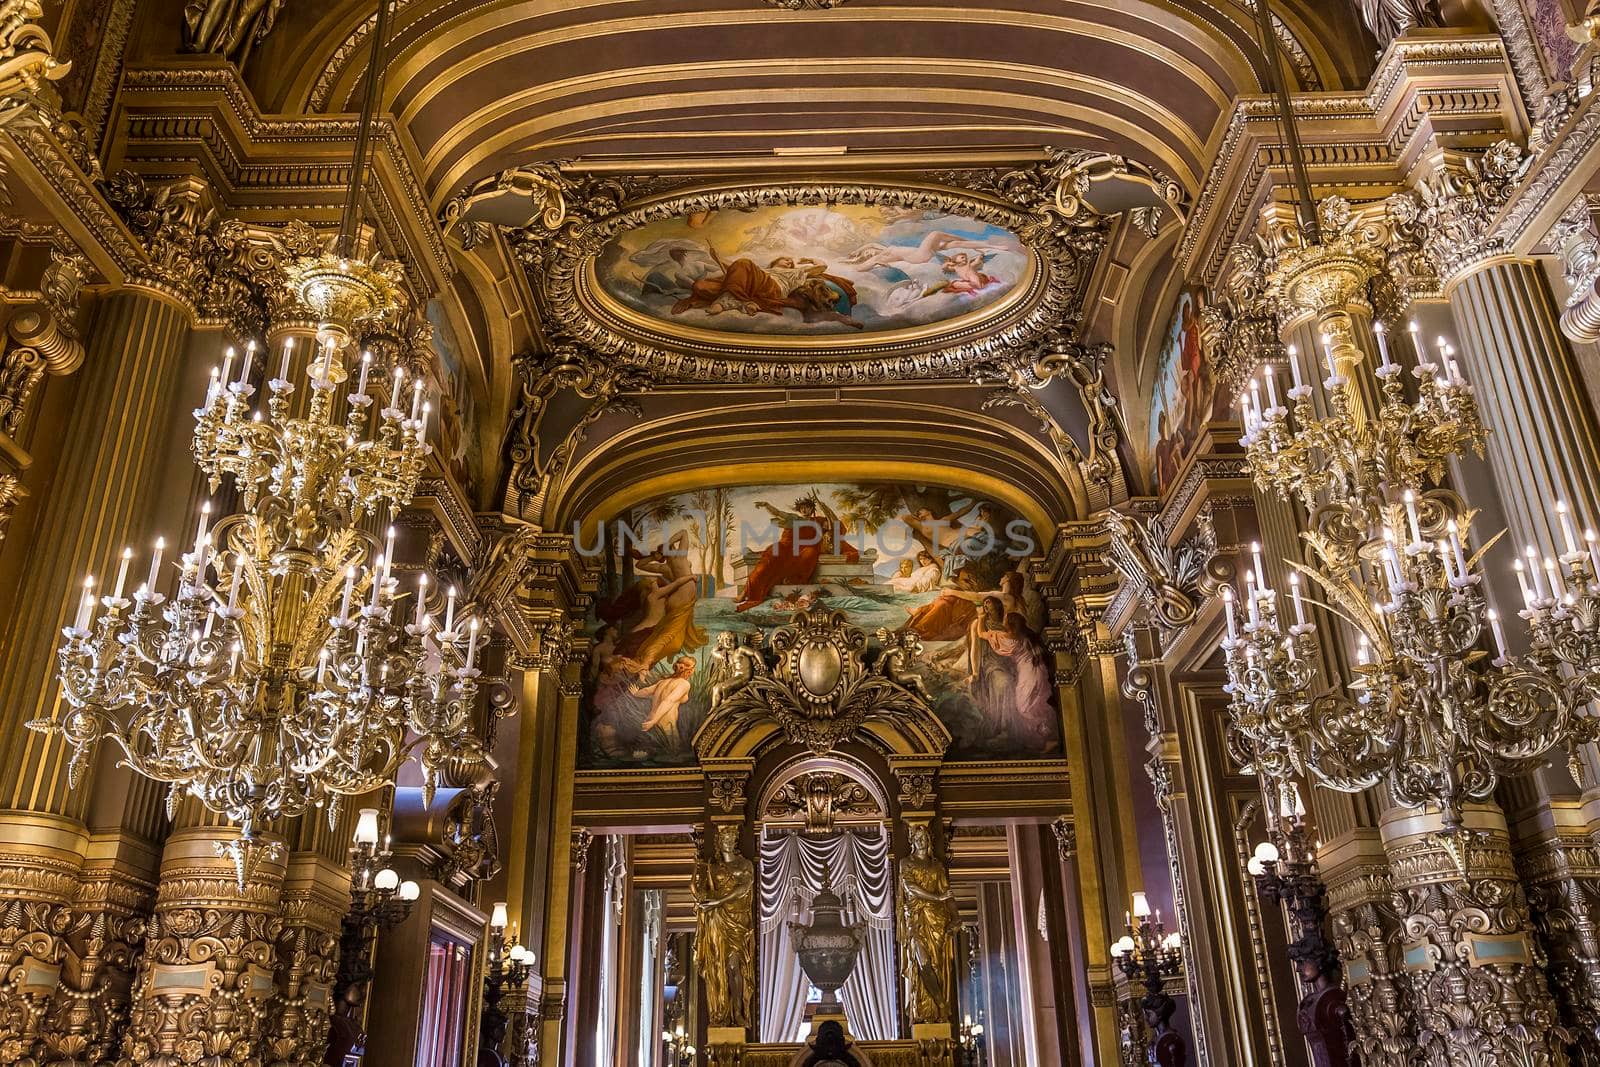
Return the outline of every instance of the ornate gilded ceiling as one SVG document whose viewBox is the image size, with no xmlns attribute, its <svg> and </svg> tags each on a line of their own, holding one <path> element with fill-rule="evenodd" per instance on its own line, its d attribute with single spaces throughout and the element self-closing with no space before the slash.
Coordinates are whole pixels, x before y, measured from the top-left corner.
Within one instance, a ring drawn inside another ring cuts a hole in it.
<svg viewBox="0 0 1600 1067">
<path fill-rule="evenodd" d="M 683 479 L 731 446 L 752 457 L 762 448 L 718 421 L 729 389 L 764 393 L 748 414 L 778 425 L 796 402 L 814 403 L 801 426 L 771 435 L 795 445 L 809 429 L 804 463 L 901 461 L 877 426 L 953 428 L 924 447 L 956 473 L 1010 469 L 1049 518 L 1083 512 L 1126 492 L 1112 361 L 1134 360 L 1125 323 L 1164 302 L 1174 238 L 1202 186 L 1236 100 L 1261 88 L 1252 10 L 1243 0 L 853 0 L 843 3 L 748 0 L 396 0 L 379 106 L 392 117 L 394 170 L 418 189 L 447 237 L 459 320 L 484 357 L 490 426 L 477 452 L 504 462 L 490 506 L 549 522 L 639 474 L 625 439 L 673 441 L 692 458 L 658 452 L 654 462 Z M 266 115 L 335 115 L 355 109 L 363 83 L 374 18 L 369 0 L 337 0 L 325 5 L 287 5 L 244 73 Z M 1301 87 L 1338 87 L 1360 81 L 1350 11 L 1309 0 L 1275 0 L 1277 38 Z M 864 391 L 896 388 L 923 392 L 896 400 Z M 862 416 L 874 404 L 895 415 L 881 424 Z"/>
<path fill-rule="evenodd" d="M 1233 0 L 1013 0 L 975 5 L 946 0 L 860 0 L 828 10 L 789 10 L 753 0 L 597 0 L 583 4 L 515 0 L 400 0 L 394 21 L 394 55 L 386 76 L 385 102 L 415 143 L 427 185 L 440 200 L 478 178 L 539 159 L 716 157 L 975 150 L 1034 145 L 1086 148 L 1127 156 L 1174 175 L 1192 194 L 1208 168 L 1208 145 L 1234 97 L 1258 89 L 1250 6 Z M 258 62 L 288 75 L 259 85 L 269 111 L 353 111 L 371 23 L 369 3 L 286 6 Z M 1303 84 L 1335 85 L 1349 73 L 1324 42 L 1344 40 L 1350 16 L 1337 5 L 1298 1 L 1279 4 L 1281 40 Z"/>
</svg>

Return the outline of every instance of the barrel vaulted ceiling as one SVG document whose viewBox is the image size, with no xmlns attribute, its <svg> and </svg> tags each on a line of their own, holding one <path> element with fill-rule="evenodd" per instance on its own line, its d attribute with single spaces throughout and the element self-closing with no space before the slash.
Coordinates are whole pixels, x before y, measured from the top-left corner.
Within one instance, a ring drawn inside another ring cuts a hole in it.
<svg viewBox="0 0 1600 1067">
<path fill-rule="evenodd" d="M 830 10 L 793 11 L 763 0 L 395 0 L 380 107 L 393 121 L 431 210 L 438 213 L 476 183 L 518 167 L 560 162 L 562 175 L 666 177 L 668 188 L 750 188 L 841 179 L 926 188 L 927 175 L 995 173 L 1050 157 L 1050 150 L 1121 156 L 1179 184 L 1187 204 L 1197 198 L 1239 98 L 1262 92 L 1253 0 L 854 0 Z M 1005 470 L 1042 519 L 1080 515 L 1110 484 L 1085 484 L 1077 465 L 1093 454 L 1089 395 L 1062 378 L 1008 394 L 957 374 L 942 384 L 898 383 L 907 393 L 844 390 L 807 408 L 805 428 L 779 431 L 796 398 L 747 398 L 776 450 L 771 457 L 750 454 L 751 435 L 726 426 L 728 397 L 658 378 L 626 400 L 567 398 L 572 418 L 540 417 L 525 435 L 534 464 L 509 478 L 505 507 L 532 520 L 560 522 L 615 498 L 647 453 L 661 477 L 683 479 L 731 446 L 745 458 L 799 465 L 848 460 L 881 461 L 883 446 L 862 426 L 943 425 L 948 433 L 907 447 L 957 480 Z M 1171 252 L 1179 225 L 1170 214 L 1158 238 L 1119 224 L 1099 261 L 1075 275 L 1061 326 L 1086 343 L 1111 342 L 1107 380 L 1121 383 L 1122 441 L 1142 440 L 1143 351 L 1155 342 L 1179 279 Z M 261 109 L 270 115 L 347 114 L 359 108 L 375 18 L 373 0 L 287 4 L 244 73 Z M 512 245 L 494 241 L 459 251 L 462 308 L 498 308 L 536 326 L 514 349 L 479 342 L 489 388 L 485 406 L 515 439 L 518 413 L 529 410 L 511 360 L 528 350 L 558 349 L 573 325 L 549 292 L 553 272 L 535 268 L 513 285 Z M 1277 41 L 1301 90 L 1347 90 L 1364 82 L 1372 48 L 1347 4 L 1313 0 L 1273 0 Z M 491 430 L 481 448 L 501 455 L 500 432 Z M 998 314 L 980 325 L 992 334 L 1010 320 Z M 551 246 L 576 248 L 569 232 Z M 502 281 L 473 287 L 479 275 Z"/>
<path fill-rule="evenodd" d="M 742 0 L 399 0 L 383 102 L 414 142 L 430 197 L 439 204 L 472 180 L 530 161 L 573 158 L 710 157 L 801 153 L 944 152 L 1051 146 L 1097 149 L 1128 156 L 1172 175 L 1194 193 L 1207 169 L 1209 148 L 1235 96 L 1259 91 L 1250 8 L 1232 0 L 1008 0 L 978 4 L 938 0 L 859 0 L 828 12 L 795 12 Z M 251 78 L 269 110 L 292 113 L 355 111 L 372 22 L 370 3 L 287 6 L 284 24 L 265 45 Z M 1354 77 L 1322 43 L 1352 39 L 1345 5 L 1279 1 L 1281 38 L 1303 84 L 1337 87 Z"/>
</svg>

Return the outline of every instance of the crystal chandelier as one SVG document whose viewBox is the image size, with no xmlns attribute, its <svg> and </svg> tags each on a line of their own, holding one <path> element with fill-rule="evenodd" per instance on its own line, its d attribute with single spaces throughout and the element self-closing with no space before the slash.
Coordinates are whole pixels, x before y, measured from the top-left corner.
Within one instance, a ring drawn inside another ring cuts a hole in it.
<svg viewBox="0 0 1600 1067">
<path fill-rule="evenodd" d="M 381 546 L 355 524 L 383 506 L 394 512 L 412 498 L 424 466 L 429 409 L 416 382 L 406 411 L 404 370 L 397 370 L 375 419 L 368 358 L 338 417 L 340 390 L 326 371 L 334 359 L 328 345 L 309 364 L 309 397 L 297 414 L 291 380 L 292 350 L 287 344 L 263 414 L 250 411 L 250 348 L 236 380 L 226 383 L 231 351 L 196 415 L 195 456 L 216 490 L 226 475 L 237 487 L 241 510 L 212 524 L 210 503 L 204 506 L 191 550 L 180 557 L 175 590 L 162 592 L 164 540 L 157 540 L 145 583 L 125 596 L 131 550 L 124 551 L 113 589 L 97 599 L 92 576 L 60 650 L 62 692 L 69 709 L 59 718 L 28 725 L 63 736 L 74 751 L 68 773 L 76 784 L 103 738 L 116 744 L 130 768 L 169 784 L 169 811 L 184 791 L 240 826 L 241 840 L 232 846 L 242 878 L 262 847 L 257 835 L 276 820 L 321 807 L 334 822 L 341 797 L 366 793 L 391 782 L 400 764 L 419 747 L 428 798 L 445 764 L 482 757 L 473 729 L 481 624 L 457 615 L 452 589 L 442 625 L 428 612 L 424 573 L 408 603 L 392 573 L 395 530 Z"/>
<path fill-rule="evenodd" d="M 373 376 L 371 357 L 362 356 L 358 380 L 346 370 L 358 325 L 397 309 L 401 293 L 379 260 L 361 261 L 349 255 L 357 233 L 389 4 L 379 6 L 350 182 L 336 247 L 290 265 L 286 281 L 318 318 L 317 339 L 304 361 L 305 397 L 297 403 L 295 343 L 286 341 L 262 406 L 250 381 L 258 350 L 248 345 L 235 376 L 230 348 L 195 416 L 194 454 L 214 493 L 231 479 L 241 510 L 212 522 L 210 503 L 202 509 L 192 549 L 178 558 L 176 585 L 168 590 L 164 540 L 157 539 L 145 583 L 126 596 L 132 549 L 124 549 L 114 585 L 98 598 L 93 577 L 86 579 L 81 607 L 59 650 L 64 713 L 28 726 L 63 737 L 72 751 L 69 779 L 77 784 L 102 739 L 114 743 L 132 770 L 169 784 L 168 813 L 185 792 L 239 826 L 240 838 L 217 849 L 233 859 L 241 886 L 259 860 L 281 854 L 281 844 L 261 837 L 275 822 L 320 807 L 333 825 L 342 799 L 390 784 L 403 761 L 418 755 L 428 804 L 441 771 L 484 759 L 474 725 L 481 623 L 458 615 L 454 589 L 447 595 L 442 625 L 428 611 L 426 574 L 403 594 L 393 573 L 395 529 L 382 544 L 359 525 L 386 510 L 391 516 L 411 500 L 425 467 L 430 409 L 421 379 L 408 384 L 404 368 Z"/>
<path fill-rule="evenodd" d="M 1294 416 L 1278 404 L 1273 370 L 1252 382 L 1244 401 L 1249 465 L 1260 491 L 1297 495 L 1311 514 L 1309 563 L 1291 562 L 1288 624 L 1277 592 L 1267 583 L 1259 544 L 1245 576 L 1241 621 L 1232 589 L 1225 589 L 1226 655 L 1235 741 L 1248 762 L 1275 782 L 1305 774 L 1338 790 L 1358 791 L 1385 780 L 1397 802 L 1439 809 L 1458 864 L 1464 862 L 1462 806 L 1489 797 L 1501 778 L 1535 768 L 1557 745 L 1572 749 L 1597 735 L 1586 707 L 1600 689 L 1600 555 L 1592 530 L 1580 545 L 1572 515 L 1556 503 L 1566 549 L 1555 559 L 1530 546 L 1517 563 L 1530 639 L 1527 654 L 1512 654 L 1499 616 L 1486 605 L 1480 567 L 1492 540 L 1468 554 L 1472 511 L 1451 491 L 1423 486 L 1442 478 L 1448 458 L 1484 445 L 1476 405 L 1445 340 L 1436 345 L 1440 363 L 1422 362 L 1411 372 L 1418 385 L 1411 401 L 1380 328 L 1382 407 L 1376 419 L 1366 418 L 1362 398 L 1336 370 L 1324 381 L 1330 414 L 1316 418 L 1292 350 Z M 1321 588 L 1321 604 L 1355 631 L 1355 663 L 1348 681 L 1319 679 L 1316 627 L 1308 619 L 1303 575 Z"/>
</svg>

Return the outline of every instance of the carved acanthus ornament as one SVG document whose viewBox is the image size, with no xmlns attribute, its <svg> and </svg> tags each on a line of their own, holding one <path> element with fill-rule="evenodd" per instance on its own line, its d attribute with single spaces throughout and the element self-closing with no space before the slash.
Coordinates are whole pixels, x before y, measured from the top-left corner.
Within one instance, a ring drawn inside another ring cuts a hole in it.
<svg viewBox="0 0 1600 1067">
<path fill-rule="evenodd" d="M 1355 1036 L 1353 1047 L 1362 1064 L 1377 1067 L 1413 1067 L 1416 1045 L 1407 986 L 1403 970 L 1402 932 L 1393 901 L 1387 865 L 1380 863 L 1347 875 L 1330 885 L 1330 906 L 1335 943 L 1345 968 L 1350 1017 Z"/>
<path fill-rule="evenodd" d="M 818 611 L 796 613 L 791 624 L 772 633 L 766 653 L 739 660 L 736 668 L 724 657 L 714 675 L 709 718 L 698 737 L 714 739 L 720 733 L 714 722 L 774 721 L 791 742 L 802 744 L 820 755 L 833 749 L 872 719 L 930 715 L 929 693 L 915 666 L 922 649 L 919 638 L 908 632 L 879 631 L 880 649 L 869 664 L 866 633 L 850 625 L 842 612 Z"/>
<path fill-rule="evenodd" d="M 105 196 L 140 241 L 148 257 L 140 281 L 173 295 L 193 307 L 199 322 L 226 326 L 241 338 L 264 338 L 273 325 L 316 320 L 318 312 L 346 314 L 353 322 L 365 309 L 324 309 L 308 307 L 287 277 L 296 265 L 319 262 L 326 254 L 326 242 L 308 223 L 297 219 L 277 229 L 250 226 L 238 220 L 218 216 L 209 187 L 197 179 L 183 179 L 152 186 L 133 171 L 118 171 L 104 182 Z M 410 308 L 398 285 L 386 280 L 385 307 Z"/>
<path fill-rule="evenodd" d="M 829 10 L 843 6 L 849 0 L 764 0 L 769 6 L 792 11 Z"/>
<path fill-rule="evenodd" d="M 1390 216 L 1419 229 L 1423 250 L 1447 285 L 1484 261 L 1507 251 L 1507 240 L 1492 226 L 1499 211 L 1509 202 L 1516 187 L 1535 158 L 1512 141 L 1501 141 L 1490 147 L 1479 159 L 1466 158 L 1459 173 L 1446 172 L 1418 184 L 1413 205 L 1404 205 L 1404 196 L 1389 199 Z"/>
<path fill-rule="evenodd" d="M 1242 242 L 1233 252 L 1230 271 L 1219 298 L 1203 306 L 1200 313 L 1201 337 L 1218 386 L 1229 398 L 1235 397 L 1258 368 L 1265 363 L 1279 361 L 1283 356 L 1283 346 L 1279 338 L 1276 312 L 1269 298 L 1263 256 L 1257 246 Z"/>
<path fill-rule="evenodd" d="M 66 967 L 73 938 L 84 933 L 87 917 L 74 912 L 71 905 L 77 885 L 77 870 L 51 848 L 37 850 L 26 848 L 0 854 L 0 976 L 0 1062 L 15 1063 L 43 1052 L 53 994 Z"/>
<path fill-rule="evenodd" d="M 265 1061 L 273 1067 L 314 1067 L 321 1063 L 327 1048 L 330 1018 L 335 1007 L 333 992 L 339 972 L 342 920 L 349 906 L 349 889 L 341 880 L 324 881 L 315 877 L 295 877 L 283 893 L 279 913 L 283 921 L 276 943 L 276 993 L 272 1000 L 264 1045 Z"/>
<path fill-rule="evenodd" d="M 1568 1040 L 1542 973 L 1543 954 L 1531 938 L 1528 906 L 1515 873 L 1503 829 L 1481 831 L 1466 845 L 1465 867 L 1473 872 L 1471 879 L 1460 878 L 1461 859 L 1425 836 L 1388 848 L 1396 909 L 1401 918 L 1411 1002 L 1419 1021 L 1420 1062 L 1431 1065 L 1513 1063 L 1547 1067 L 1561 1062 L 1552 1052 Z"/>
<path fill-rule="evenodd" d="M 1587 834 L 1558 834 L 1539 842 L 1517 858 L 1517 868 L 1528 898 L 1533 927 L 1550 958 L 1544 969 L 1560 1008 L 1562 1021 L 1574 1038 L 1568 1052 L 1574 1067 L 1593 1067 L 1600 1062 L 1600 922 L 1600 852 Z"/>
<path fill-rule="evenodd" d="M 1370 211 L 1356 212 L 1344 198 L 1334 196 L 1317 203 L 1319 241 L 1314 243 L 1292 221 L 1267 219 L 1264 237 L 1266 296 L 1275 305 L 1281 322 L 1286 326 L 1302 321 L 1309 322 L 1317 334 L 1327 336 L 1335 363 L 1347 377 L 1363 357 L 1351 311 L 1367 309 L 1367 284 L 1383 267 L 1387 233 Z"/>
<path fill-rule="evenodd" d="M 844 774 L 824 772 L 811 772 L 796 777 L 783 785 L 768 801 L 764 814 L 766 818 L 781 821 L 803 819 L 804 833 L 825 836 L 833 833 L 838 819 L 855 819 L 881 815 L 877 803 L 865 787 Z"/>
<path fill-rule="evenodd" d="M 912 769 L 896 768 L 895 776 L 899 786 L 899 798 L 903 809 L 916 810 L 927 808 L 936 796 L 935 786 L 936 772 L 931 769 Z"/>
<path fill-rule="evenodd" d="M 157 903 L 145 941 L 132 1012 L 118 1063 L 166 1067 L 205 1062 L 246 1062 L 261 1056 L 270 1004 L 275 993 L 276 949 L 284 924 L 279 911 L 283 864 L 263 861 L 242 891 L 230 861 L 214 856 L 212 831 L 190 830 L 177 832 L 168 844 Z"/>
<path fill-rule="evenodd" d="M 1201 512 L 1194 535 L 1173 547 L 1159 515 L 1142 516 L 1109 509 L 1102 518 L 1110 540 L 1108 561 L 1136 591 L 1135 595 L 1158 624 L 1169 630 L 1192 624 L 1202 604 L 1228 578 L 1227 572 L 1213 572 L 1214 562 L 1220 565 L 1215 528 L 1209 512 Z"/>
<path fill-rule="evenodd" d="M 1593 343 L 1600 339 L 1600 223 L 1600 194 L 1581 194 L 1552 229 L 1549 238 L 1550 247 L 1560 256 L 1568 292 L 1560 322 L 1562 330 L 1570 339 L 1582 343 Z"/>
</svg>

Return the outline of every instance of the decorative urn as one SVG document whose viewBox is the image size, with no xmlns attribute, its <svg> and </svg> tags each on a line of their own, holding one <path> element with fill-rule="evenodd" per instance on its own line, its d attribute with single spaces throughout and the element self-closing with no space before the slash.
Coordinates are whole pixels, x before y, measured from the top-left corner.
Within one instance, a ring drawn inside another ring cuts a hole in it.
<svg viewBox="0 0 1600 1067">
<path fill-rule="evenodd" d="M 862 933 L 865 923 L 846 925 L 843 921 L 843 903 L 827 884 L 816 893 L 811 906 L 811 921 L 807 926 L 792 921 L 788 924 L 789 932 L 803 971 L 821 994 L 817 1015 L 843 1015 L 836 994 L 852 972 L 862 943 Z"/>
</svg>

